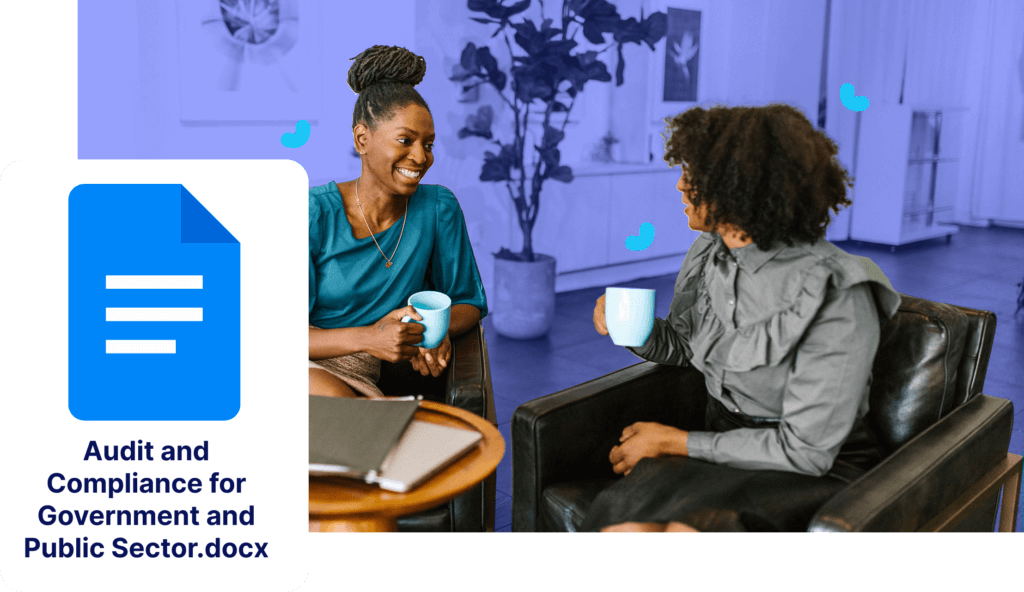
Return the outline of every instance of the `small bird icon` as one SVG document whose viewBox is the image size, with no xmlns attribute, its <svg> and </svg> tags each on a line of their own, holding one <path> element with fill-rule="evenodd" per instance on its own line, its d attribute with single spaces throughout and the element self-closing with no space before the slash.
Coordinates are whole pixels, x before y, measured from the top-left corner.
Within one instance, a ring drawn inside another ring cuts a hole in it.
<svg viewBox="0 0 1024 592">
<path fill-rule="evenodd" d="M 689 32 L 684 32 L 681 40 L 671 46 L 674 60 L 688 82 L 691 76 L 688 63 L 696 54 L 699 48 L 694 42 L 693 34 Z"/>
</svg>

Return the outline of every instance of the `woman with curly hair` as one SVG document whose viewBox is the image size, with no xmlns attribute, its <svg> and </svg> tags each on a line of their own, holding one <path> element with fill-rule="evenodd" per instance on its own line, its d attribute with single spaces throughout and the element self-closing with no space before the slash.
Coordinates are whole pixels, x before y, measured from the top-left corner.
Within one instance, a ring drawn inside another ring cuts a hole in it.
<svg viewBox="0 0 1024 592">
<path fill-rule="evenodd" d="M 439 376 L 452 356 L 450 338 L 471 329 L 487 312 L 485 295 L 460 206 L 452 193 L 442 186 L 420 184 L 433 162 L 434 124 L 426 103 L 414 87 L 423 79 L 427 67 L 423 58 L 404 48 L 377 45 L 358 55 L 348 73 L 348 84 L 357 95 L 352 122 L 354 144 L 362 163 L 358 178 L 309 189 L 309 394 L 328 396 L 384 396 L 377 385 L 382 360 L 396 362 L 408 360 L 422 375 Z M 407 302 L 408 296 L 423 290 L 441 291 L 451 298 L 449 332 L 435 349 L 416 347 L 422 341 L 423 325 L 402 322 L 403 316 L 422 319 Z"/>
<path fill-rule="evenodd" d="M 644 346 L 629 349 L 638 356 L 662 364 L 694 367 L 704 373 L 708 394 L 704 431 L 687 431 L 647 421 L 627 426 L 609 456 L 614 472 L 626 476 L 596 497 L 583 528 L 621 531 L 708 530 L 804 530 L 819 505 L 880 460 L 882 453 L 863 417 L 867 413 L 871 369 L 879 341 L 880 317 L 892 318 L 901 300 L 879 268 L 868 259 L 847 254 L 823 239 L 831 214 L 851 203 L 845 195 L 851 179 L 836 158 L 837 146 L 793 107 L 777 104 L 762 107 L 694 108 L 668 120 L 665 161 L 683 168 L 678 184 L 690 228 L 702 232 L 688 251 L 678 276 L 668 317 L 657 320 Z M 594 310 L 595 329 L 607 336 L 603 295 Z"/>
</svg>

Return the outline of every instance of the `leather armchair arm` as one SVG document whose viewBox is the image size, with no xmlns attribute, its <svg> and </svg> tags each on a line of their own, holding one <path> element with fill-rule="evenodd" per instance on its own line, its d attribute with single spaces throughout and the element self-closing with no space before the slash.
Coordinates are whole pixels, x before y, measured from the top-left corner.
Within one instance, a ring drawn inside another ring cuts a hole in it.
<svg viewBox="0 0 1024 592">
<path fill-rule="evenodd" d="M 451 360 L 447 373 L 447 381 L 445 391 L 445 403 L 470 411 L 487 419 L 496 425 L 493 397 L 486 345 L 483 333 L 483 323 L 477 325 L 452 341 L 452 353 Z"/>
<path fill-rule="evenodd" d="M 423 394 L 429 398 L 475 413 L 496 424 L 495 411 L 483 324 L 478 325 L 452 340 L 452 355 L 447 369 L 437 378 L 423 377 L 406 362 L 388 367 L 389 381 L 395 394 Z M 407 531 L 437 531 L 478 532 L 494 530 L 496 480 L 493 473 L 482 484 L 471 489 L 461 496 L 437 508 L 399 519 L 399 529 Z"/>
<path fill-rule="evenodd" d="M 694 369 L 643 362 L 580 385 L 526 403 L 518 407 L 512 417 L 513 531 L 536 531 L 536 512 L 540 497 L 547 486 L 558 481 L 614 476 L 608 457 L 610 449 L 617 444 L 623 428 L 636 421 L 653 421 L 686 429 L 703 429 L 707 393 L 703 375 Z"/>
<path fill-rule="evenodd" d="M 897 450 L 877 466 L 850 485 L 822 507 L 811 521 L 809 531 L 816 532 L 893 531 L 917 531 L 948 506 L 998 463 L 1006 458 L 1013 421 L 1013 407 L 1009 401 L 978 394 Z"/>
</svg>

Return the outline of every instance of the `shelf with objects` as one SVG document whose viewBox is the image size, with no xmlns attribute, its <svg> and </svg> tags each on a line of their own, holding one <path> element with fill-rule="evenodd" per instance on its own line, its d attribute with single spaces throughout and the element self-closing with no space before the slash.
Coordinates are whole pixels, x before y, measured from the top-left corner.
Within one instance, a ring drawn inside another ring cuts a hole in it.
<svg viewBox="0 0 1024 592">
<path fill-rule="evenodd" d="M 889 245 L 895 250 L 896 246 L 945 236 L 948 241 L 959 229 L 953 222 L 959 170 L 961 120 L 964 108 L 926 108 L 901 105 L 874 105 L 862 114 L 858 153 L 859 165 L 854 189 L 852 221 L 850 238 L 854 240 Z"/>
</svg>

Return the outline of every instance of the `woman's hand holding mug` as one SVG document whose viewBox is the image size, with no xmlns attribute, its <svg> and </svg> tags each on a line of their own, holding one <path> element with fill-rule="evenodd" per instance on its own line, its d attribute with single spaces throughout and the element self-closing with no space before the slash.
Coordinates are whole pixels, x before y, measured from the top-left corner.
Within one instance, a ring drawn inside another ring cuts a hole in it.
<svg viewBox="0 0 1024 592">
<path fill-rule="evenodd" d="M 605 294 L 602 294 L 597 300 L 593 317 L 595 328 L 600 335 L 609 335 L 606 323 L 605 308 Z"/>
<path fill-rule="evenodd" d="M 440 375 L 447 366 L 451 355 L 451 343 L 448 335 L 446 334 L 442 341 L 437 347 L 430 349 L 422 348 L 418 348 L 418 354 L 410 360 L 414 369 L 421 373 L 424 376 L 430 375 L 436 377 Z"/>
<path fill-rule="evenodd" d="M 411 359 L 412 367 L 424 376 L 431 375 L 436 378 L 444 371 L 450 359 L 451 351 L 451 344 L 448 333 L 451 311 L 451 298 L 443 293 L 429 290 L 415 293 L 408 300 L 408 304 L 416 310 L 417 315 L 416 320 L 422 321 L 421 326 L 425 327 L 421 342 L 416 342 L 418 349 L 417 355 Z M 411 320 L 411 314 L 409 318 L 403 318 L 402 322 Z"/>
<path fill-rule="evenodd" d="M 419 355 L 420 349 L 415 346 L 423 340 L 424 326 L 417 323 L 402 322 L 403 317 L 407 316 L 419 321 L 423 319 L 411 305 L 396 310 L 389 313 L 379 321 L 368 328 L 368 353 L 379 359 L 391 362 L 396 362 L 413 359 Z"/>
</svg>

